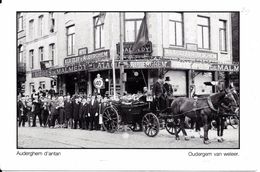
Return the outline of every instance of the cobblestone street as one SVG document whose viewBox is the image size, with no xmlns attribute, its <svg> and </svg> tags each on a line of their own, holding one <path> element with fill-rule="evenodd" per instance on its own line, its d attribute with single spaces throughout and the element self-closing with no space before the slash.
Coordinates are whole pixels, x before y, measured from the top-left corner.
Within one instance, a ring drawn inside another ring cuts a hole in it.
<svg viewBox="0 0 260 172">
<path fill-rule="evenodd" d="M 129 130 L 125 132 L 121 131 L 114 133 L 109 133 L 102 131 L 94 131 L 67 129 L 57 128 L 53 129 L 36 127 L 34 128 L 30 127 L 20 127 L 18 130 L 18 148 L 239 148 L 239 129 L 234 129 L 231 127 L 224 131 L 224 137 L 225 141 L 222 143 L 217 142 L 217 132 L 214 130 L 209 131 L 209 137 L 212 142 L 208 145 L 203 144 L 203 140 L 198 137 L 198 134 L 190 130 L 186 130 L 189 136 L 193 135 L 196 137 L 189 140 L 190 141 L 185 141 L 183 136 L 181 136 L 181 140 L 176 141 L 174 136 L 169 134 L 166 130 L 161 130 L 157 136 L 153 138 L 147 136 L 142 132 L 133 132 Z"/>
</svg>

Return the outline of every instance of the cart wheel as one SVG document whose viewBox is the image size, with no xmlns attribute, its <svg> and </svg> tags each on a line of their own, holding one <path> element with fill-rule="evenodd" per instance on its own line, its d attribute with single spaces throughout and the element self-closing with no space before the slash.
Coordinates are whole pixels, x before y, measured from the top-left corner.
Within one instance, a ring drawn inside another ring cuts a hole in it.
<svg viewBox="0 0 260 172">
<path fill-rule="evenodd" d="M 180 128 L 178 121 L 174 120 L 174 118 L 168 118 L 166 119 L 165 120 L 165 127 L 169 134 L 170 132 L 171 135 L 175 135 L 175 131 L 174 128 L 176 127 L 177 130 L 179 130 L 179 126 Z"/>
<path fill-rule="evenodd" d="M 158 134 L 160 125 L 159 124 L 159 120 L 157 116 L 155 114 L 151 113 L 148 113 L 143 117 L 142 122 L 143 130 L 147 136 L 152 137 L 156 136 Z"/>
<path fill-rule="evenodd" d="M 118 130 L 119 121 L 119 117 L 118 112 L 114 106 L 109 106 L 105 108 L 102 116 L 103 124 L 102 124 L 104 128 L 107 132 L 113 133 Z"/>
</svg>

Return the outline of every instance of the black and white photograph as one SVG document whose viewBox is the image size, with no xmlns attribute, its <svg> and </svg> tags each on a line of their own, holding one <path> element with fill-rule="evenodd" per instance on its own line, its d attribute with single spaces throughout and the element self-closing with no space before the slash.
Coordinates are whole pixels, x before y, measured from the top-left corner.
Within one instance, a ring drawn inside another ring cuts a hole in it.
<svg viewBox="0 0 260 172">
<path fill-rule="evenodd" d="M 72 149 L 76 148 L 83 149 L 111 149 L 192 149 L 196 148 L 217 149 L 240 149 L 240 11 L 235 11 L 16 11 L 16 18 L 17 78 L 16 93 L 17 113 L 15 122 L 17 127 L 17 149 L 37 148 L 42 149 L 57 148 Z"/>
</svg>

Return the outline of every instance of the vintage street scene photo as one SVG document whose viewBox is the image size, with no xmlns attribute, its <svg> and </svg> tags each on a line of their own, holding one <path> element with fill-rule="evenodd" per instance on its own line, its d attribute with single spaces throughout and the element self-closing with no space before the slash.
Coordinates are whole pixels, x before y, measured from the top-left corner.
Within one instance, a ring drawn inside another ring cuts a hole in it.
<svg viewBox="0 0 260 172">
<path fill-rule="evenodd" d="M 16 119 L 17 127 L 17 148 L 79 148 L 83 149 L 102 148 L 152 148 L 156 149 L 197 148 L 240 148 L 240 103 L 239 28 L 239 12 L 232 11 L 218 12 L 198 12 L 172 11 L 164 12 L 142 11 L 110 12 L 104 11 L 88 12 L 66 11 L 62 12 L 46 11 L 33 12 L 27 11 L 18 11 L 16 15 L 17 79 Z"/>
</svg>

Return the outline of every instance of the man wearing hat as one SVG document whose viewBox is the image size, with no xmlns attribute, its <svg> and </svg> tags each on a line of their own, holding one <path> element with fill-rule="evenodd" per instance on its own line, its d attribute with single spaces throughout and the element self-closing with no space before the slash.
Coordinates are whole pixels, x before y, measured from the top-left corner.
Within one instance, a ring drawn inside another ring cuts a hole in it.
<svg viewBox="0 0 260 172">
<path fill-rule="evenodd" d="M 163 75 L 159 75 L 159 77 L 155 83 L 154 83 L 152 92 L 155 99 L 156 107 L 157 110 L 161 110 L 164 109 L 165 99 L 165 95 L 164 97 L 165 90 L 163 84 L 164 84 Z"/>
<path fill-rule="evenodd" d="M 170 77 L 168 76 L 165 78 L 165 82 L 163 86 L 164 86 L 165 95 L 166 97 L 166 107 L 169 107 L 173 98 L 173 89 L 171 84 L 170 83 Z"/>
</svg>

